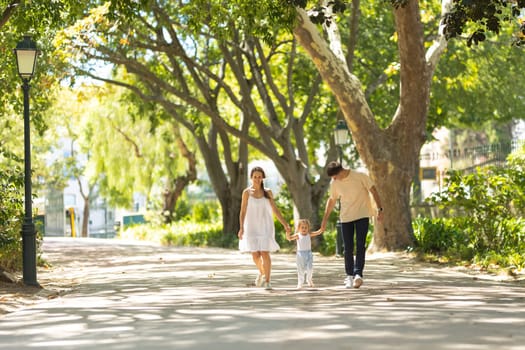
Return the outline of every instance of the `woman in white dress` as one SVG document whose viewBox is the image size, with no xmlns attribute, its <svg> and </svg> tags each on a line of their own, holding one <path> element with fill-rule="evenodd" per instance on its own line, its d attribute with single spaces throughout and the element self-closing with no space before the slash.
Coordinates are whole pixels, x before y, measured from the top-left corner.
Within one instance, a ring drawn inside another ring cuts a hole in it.
<svg viewBox="0 0 525 350">
<path fill-rule="evenodd" d="M 260 167 L 254 167 L 250 173 L 251 185 L 243 191 L 240 214 L 240 229 L 238 233 L 239 241 L 239 248 L 241 252 L 250 252 L 254 262 L 258 270 L 258 275 L 255 281 L 256 286 L 271 289 L 271 261 L 270 252 L 276 251 L 280 248 L 275 239 L 275 230 L 273 218 L 274 214 L 284 227 L 288 235 L 290 231 L 290 226 L 284 219 L 276 205 L 271 190 L 264 188 L 263 180 L 265 176 L 264 170 Z"/>
</svg>

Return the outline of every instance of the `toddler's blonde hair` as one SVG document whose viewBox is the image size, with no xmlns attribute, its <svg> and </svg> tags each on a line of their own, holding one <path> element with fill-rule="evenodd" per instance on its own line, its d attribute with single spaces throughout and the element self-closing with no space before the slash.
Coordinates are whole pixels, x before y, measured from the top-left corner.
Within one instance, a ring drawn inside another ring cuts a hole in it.
<svg viewBox="0 0 525 350">
<path fill-rule="evenodd" d="M 307 219 L 299 219 L 297 223 L 297 227 L 298 229 L 301 224 L 307 225 L 306 226 L 308 227 L 308 231 L 310 231 L 310 229 L 311 225 L 309 220 Z"/>
</svg>

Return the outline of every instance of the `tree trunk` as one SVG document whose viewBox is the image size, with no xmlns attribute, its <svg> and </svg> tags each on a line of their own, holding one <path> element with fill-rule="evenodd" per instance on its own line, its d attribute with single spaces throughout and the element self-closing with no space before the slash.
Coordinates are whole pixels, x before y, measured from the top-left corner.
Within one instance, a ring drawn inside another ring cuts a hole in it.
<svg viewBox="0 0 525 350">
<path fill-rule="evenodd" d="M 83 213 L 82 225 L 81 234 L 82 237 L 88 237 L 88 228 L 90 212 L 89 197 L 83 197 L 84 200 Z"/>
<path fill-rule="evenodd" d="M 213 125 L 208 133 L 208 139 L 202 136 L 196 135 L 196 139 L 205 162 L 206 167 L 211 184 L 218 199 L 222 210 L 223 234 L 228 235 L 237 235 L 239 228 L 239 216 L 242 193 L 247 184 L 248 145 L 244 142 L 239 140 L 238 149 L 238 161 L 234 161 L 231 156 L 228 140 L 222 137 L 223 148 L 227 150 L 222 158 L 218 151 L 217 136 L 220 131 L 216 129 Z M 224 172 L 221 159 L 224 159 L 225 164 L 228 174 Z"/>
<path fill-rule="evenodd" d="M 187 159 L 188 164 L 188 168 L 186 172 L 183 176 L 179 176 L 167 183 L 164 195 L 164 202 L 163 213 L 165 217 L 165 222 L 170 223 L 173 221 L 174 217 L 173 217 L 177 201 L 182 194 L 185 188 L 191 183 L 196 180 L 197 176 L 196 159 L 195 154 L 190 151 L 182 138 L 178 125 L 173 126 L 177 150 L 183 157 Z"/>
<path fill-rule="evenodd" d="M 238 232 L 240 227 L 239 220 L 240 204 L 240 200 L 237 200 L 230 197 L 227 201 L 223 200 L 228 198 L 224 198 L 221 202 L 222 211 L 223 227 L 223 234 L 228 235 L 232 235 L 236 236 Z M 229 202 L 231 204 L 225 204 Z"/>
<path fill-rule="evenodd" d="M 87 189 L 87 194 L 85 193 L 83 185 L 80 177 L 76 176 L 76 180 L 78 184 L 80 193 L 83 199 L 84 204 L 83 207 L 83 215 L 81 233 L 81 237 L 88 237 L 88 230 L 90 211 L 90 207 L 89 203 L 90 197 L 90 193 L 92 193 L 92 186 L 91 188 L 88 184 Z"/>
<path fill-rule="evenodd" d="M 405 248 L 414 244 L 414 238 L 411 223 L 410 198 L 410 189 L 412 178 L 411 174 L 407 173 L 399 166 L 395 166 L 388 170 L 373 165 L 370 171 L 371 177 L 373 178 L 381 198 L 383 209 L 383 221 L 381 222 L 374 220 L 374 234 L 372 242 L 369 247 L 369 251 L 392 251 Z M 381 176 L 387 172 L 389 176 Z M 373 176 L 378 173 L 382 175 L 379 176 Z"/>
<path fill-rule="evenodd" d="M 170 184 L 167 184 L 164 192 L 164 196 L 163 215 L 166 223 L 171 223 L 174 218 L 174 214 L 177 202 L 180 197 L 187 186 L 196 179 L 196 170 L 191 175 L 190 171 L 184 176 L 180 176 L 175 179 L 170 181 Z"/>
</svg>

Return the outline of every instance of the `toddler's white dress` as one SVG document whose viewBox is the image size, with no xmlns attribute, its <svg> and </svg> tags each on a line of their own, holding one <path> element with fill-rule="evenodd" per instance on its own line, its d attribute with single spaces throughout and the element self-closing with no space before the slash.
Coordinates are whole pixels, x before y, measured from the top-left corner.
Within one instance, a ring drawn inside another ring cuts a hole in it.
<svg viewBox="0 0 525 350">
<path fill-rule="evenodd" d="M 257 198 L 250 195 L 248 199 L 246 214 L 244 222 L 244 230 L 243 239 L 239 241 L 239 250 L 242 252 L 249 252 L 264 251 L 273 252 L 279 250 L 279 246 L 275 239 L 275 228 L 273 218 L 273 211 L 269 199 L 265 197 Z"/>
</svg>

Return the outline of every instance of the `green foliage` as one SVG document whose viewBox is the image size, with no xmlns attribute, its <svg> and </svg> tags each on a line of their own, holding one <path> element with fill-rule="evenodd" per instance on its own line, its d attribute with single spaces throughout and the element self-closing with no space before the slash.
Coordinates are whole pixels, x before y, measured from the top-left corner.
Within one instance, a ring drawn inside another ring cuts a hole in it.
<svg viewBox="0 0 525 350">
<path fill-rule="evenodd" d="M 194 0 L 190 2 L 182 2 L 175 8 L 181 18 L 181 23 L 190 30 L 196 32 L 213 32 L 216 36 L 227 39 L 237 35 L 237 31 L 243 33 L 254 34 L 270 42 L 283 30 L 290 31 L 296 18 L 295 5 L 304 7 L 307 1 L 271 0 L 260 0 L 256 1 L 238 0 L 221 1 L 199 0 Z M 112 21 L 132 22 L 134 18 L 140 17 L 145 10 L 150 10 L 155 7 L 169 7 L 170 3 L 162 2 L 153 5 L 151 0 L 130 1 L 118 0 L 111 0 L 108 15 Z M 336 0 L 338 4 L 343 2 Z"/>
<path fill-rule="evenodd" d="M 500 125 L 516 118 L 520 118 L 521 112 L 525 107 L 525 100 L 519 97 L 525 88 L 525 80 L 516 78 L 521 74 L 521 68 L 525 63 L 525 57 L 523 51 L 507 45 L 500 45 L 489 42 L 469 50 L 464 41 L 458 40 L 448 42 L 447 49 L 448 54 L 442 56 L 432 83 L 432 97 L 430 101 L 428 132 L 441 125 L 454 128 L 468 128 L 476 130 L 485 130 L 489 127 L 493 128 L 495 123 Z M 499 36 L 500 43 L 511 39 L 508 31 Z"/>
<path fill-rule="evenodd" d="M 513 270 L 525 270 L 525 254 L 517 252 L 509 254 L 503 254 L 499 252 L 494 251 L 490 251 L 483 255 L 477 255 L 472 259 L 473 263 L 481 266 L 488 269 L 501 269 L 503 266 L 511 275 Z"/>
<path fill-rule="evenodd" d="M 426 253 L 451 256 L 461 260 L 469 260 L 473 258 L 474 254 L 474 249 L 470 246 L 468 236 L 460 228 L 456 226 L 459 220 L 441 218 L 433 219 L 418 217 L 413 222 L 414 234 L 416 238 L 419 250 Z"/>
<path fill-rule="evenodd" d="M 195 246 L 204 247 L 211 246 L 228 248 L 232 248 L 236 247 L 237 237 L 232 235 L 226 235 L 222 233 L 222 225 L 219 223 L 198 223 L 186 221 L 179 221 L 168 224 L 153 224 L 151 223 L 133 226 L 125 230 L 121 233 L 121 238 L 144 240 L 158 242 L 166 245 L 181 246 Z"/>
<path fill-rule="evenodd" d="M 507 267 L 511 265 L 524 267 L 525 261 L 525 225 L 524 212 L 525 194 L 523 188 L 525 179 L 523 150 L 509 157 L 508 166 L 504 168 L 490 167 L 478 169 L 472 174 L 449 173 L 444 190 L 431 196 L 430 200 L 443 210 L 450 218 L 428 219 L 417 218 L 413 223 L 415 235 L 421 252 L 441 254 L 461 260 L 469 260 L 484 266 L 495 265 Z"/>
<path fill-rule="evenodd" d="M 184 220 L 188 221 L 189 220 L 191 216 L 191 212 L 192 208 L 189 203 L 185 196 L 182 196 L 177 202 L 175 209 L 174 218 L 179 221 Z"/>
<path fill-rule="evenodd" d="M 21 231 L 24 213 L 23 210 L 23 200 L 24 196 L 23 189 L 23 181 L 24 177 L 23 173 L 20 169 L 16 168 L 14 170 L 4 169 L 0 172 L 0 262 L 0 269 L 11 270 L 19 270 L 22 266 L 22 254 Z"/>
<path fill-rule="evenodd" d="M 413 221 L 414 233 L 418 243 L 418 252 L 438 256 L 452 262 L 468 262 L 487 268 L 493 267 L 525 269 L 525 243 L 524 245 L 525 232 L 523 228 L 525 223 L 524 219 L 510 219 L 505 221 L 506 228 L 502 231 L 506 241 L 498 247 L 483 249 L 475 248 L 479 239 L 476 232 L 469 227 L 469 222 L 464 218 L 438 218 L 434 219 L 424 218 L 418 218 Z"/>
<path fill-rule="evenodd" d="M 38 57 L 35 75 L 31 81 L 31 111 L 32 127 L 40 132 L 46 129 L 46 122 L 42 114 L 50 105 L 49 94 L 53 85 L 61 74 L 63 66 L 54 61 L 53 49 L 50 43 L 55 34 L 57 28 L 61 28 L 75 19 L 75 15 L 81 13 L 84 9 L 84 3 L 74 0 L 48 1 L 22 1 L 0 0 L 0 13 L 5 17 L 1 17 L 0 28 L 0 79 L 0 120 L 13 113 L 21 116 L 23 107 L 20 87 L 21 81 L 17 75 L 15 55 L 12 50 L 23 35 L 31 34 L 41 53 Z M 13 126 L 7 126 L 8 130 Z"/>
<path fill-rule="evenodd" d="M 486 40 L 488 33 L 499 34 L 505 22 L 510 22 L 516 20 L 521 14 L 521 10 L 525 9 L 525 1 L 519 0 L 516 2 L 512 1 L 490 0 L 454 0 L 452 10 L 445 15 L 444 20 L 445 26 L 444 33 L 447 39 L 458 37 L 466 31 L 468 34 L 467 45 L 477 44 Z M 525 44 L 524 36 L 518 34 L 515 38 L 514 44 L 518 46 Z M 524 29 L 522 24 L 519 29 L 519 33 L 523 34 Z"/>
<path fill-rule="evenodd" d="M 56 161 L 49 169 L 57 168 L 55 172 L 62 175 L 85 176 L 88 180 L 91 187 L 97 186 L 101 195 L 112 205 L 127 208 L 132 207 L 134 192 L 149 195 L 148 201 L 156 209 L 162 206 L 162 184 L 183 174 L 187 163 L 177 148 L 179 134 L 175 132 L 174 123 L 170 120 L 163 120 L 163 109 L 139 100 L 126 89 L 108 84 L 94 86 L 84 86 L 73 89 L 63 88 L 60 94 L 61 101 L 54 108 L 53 112 L 57 129 L 62 130 L 61 136 L 71 140 L 71 155 L 62 166 Z M 189 147 L 193 148 L 193 141 L 190 137 L 186 142 Z M 126 79 L 133 79 L 128 75 L 122 73 Z M 180 137 L 185 138 L 183 131 Z"/>
<path fill-rule="evenodd" d="M 220 207 L 217 201 L 213 201 L 209 200 L 209 201 L 195 203 L 192 207 L 192 221 L 200 223 L 215 222 L 220 219 L 219 215 Z"/>
<path fill-rule="evenodd" d="M 191 221 L 197 223 L 211 223 L 221 220 L 221 211 L 220 204 L 215 200 L 189 200 L 185 193 L 177 201 L 174 218 L 178 221 Z"/>
<path fill-rule="evenodd" d="M 446 188 L 441 192 L 433 195 L 430 199 L 442 209 L 447 209 L 452 216 L 464 218 L 467 228 L 476 234 L 473 243 L 475 250 L 485 251 L 492 249 L 502 250 L 513 247 L 508 245 L 508 231 L 513 225 L 508 223 L 515 219 L 515 215 L 523 215 L 523 208 L 515 204 L 524 202 L 523 191 L 517 187 L 525 173 L 514 170 L 509 171 L 505 168 L 490 167 L 476 170 L 473 174 L 462 175 L 458 172 L 450 172 L 446 182 Z"/>
</svg>

